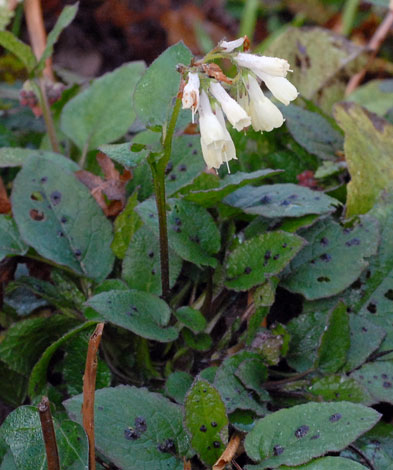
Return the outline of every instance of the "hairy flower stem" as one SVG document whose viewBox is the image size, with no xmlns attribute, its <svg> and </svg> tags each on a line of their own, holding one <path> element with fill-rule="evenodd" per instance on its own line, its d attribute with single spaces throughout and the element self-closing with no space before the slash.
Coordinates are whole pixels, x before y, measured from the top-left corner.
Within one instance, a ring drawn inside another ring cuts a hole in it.
<svg viewBox="0 0 393 470">
<path fill-rule="evenodd" d="M 161 272 L 162 294 L 163 299 L 168 300 L 169 294 L 169 254 L 168 241 L 167 224 L 166 203 L 165 180 L 165 171 L 171 155 L 172 149 L 172 141 L 181 105 L 181 100 L 177 97 L 168 126 L 163 130 L 163 155 L 159 161 L 150 161 L 154 184 L 159 225 L 160 253 Z"/>
</svg>

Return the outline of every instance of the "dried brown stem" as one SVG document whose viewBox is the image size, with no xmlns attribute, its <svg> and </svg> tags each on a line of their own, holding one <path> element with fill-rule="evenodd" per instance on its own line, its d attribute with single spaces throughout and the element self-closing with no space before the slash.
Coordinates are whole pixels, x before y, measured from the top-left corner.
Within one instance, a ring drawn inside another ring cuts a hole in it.
<svg viewBox="0 0 393 470">
<path fill-rule="evenodd" d="M 41 401 L 38 406 L 38 409 L 40 418 L 43 437 L 45 445 L 47 460 L 47 464 L 48 470 L 60 470 L 60 465 L 57 445 L 56 441 L 56 437 L 53 424 L 49 401 L 47 397 L 43 396 Z"/>
<path fill-rule="evenodd" d="M 234 434 L 231 438 L 226 448 L 220 457 L 213 466 L 213 470 L 224 470 L 225 466 L 232 461 L 239 447 L 241 440 L 240 434 Z"/>
<path fill-rule="evenodd" d="M 95 390 L 97 366 L 97 354 L 104 327 L 104 323 L 98 323 L 96 328 L 89 341 L 86 361 L 85 372 L 83 378 L 83 403 L 82 408 L 83 426 L 87 435 L 89 444 L 89 470 L 95 470 L 95 448 L 94 425 L 94 412 Z"/>
<path fill-rule="evenodd" d="M 390 1 L 389 9 L 384 19 L 373 35 L 368 44 L 367 48 L 371 53 L 370 57 L 366 65 L 362 70 L 352 77 L 347 86 L 346 91 L 346 95 L 348 95 L 354 91 L 357 88 L 364 78 L 370 66 L 374 60 L 379 50 L 387 36 L 393 25 L 393 0 Z"/>
<path fill-rule="evenodd" d="M 25 0 L 24 5 L 25 15 L 30 41 L 34 54 L 39 61 L 46 47 L 46 32 L 43 19 L 43 15 L 40 0 Z M 51 58 L 47 58 L 43 76 L 51 81 L 55 81 L 55 80 L 52 68 L 52 62 Z"/>
</svg>

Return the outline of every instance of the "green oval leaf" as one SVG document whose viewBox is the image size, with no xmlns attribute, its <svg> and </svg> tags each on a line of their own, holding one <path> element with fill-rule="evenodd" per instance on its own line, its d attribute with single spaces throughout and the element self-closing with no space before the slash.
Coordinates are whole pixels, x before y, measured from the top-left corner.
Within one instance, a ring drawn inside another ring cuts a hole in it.
<svg viewBox="0 0 393 470">
<path fill-rule="evenodd" d="M 248 455 L 260 464 L 252 468 L 262 469 L 278 467 L 280 465 L 299 465 L 306 462 L 315 457 L 323 456 L 327 452 L 338 451 L 344 448 L 376 424 L 381 415 L 374 410 L 361 405 L 348 402 L 341 402 L 337 403 L 310 403 L 275 412 L 258 421 L 253 429 L 247 436 L 245 440 L 245 448 Z"/>
<path fill-rule="evenodd" d="M 43 256 L 57 263 L 67 266 L 77 273 L 96 280 L 103 280 L 109 273 L 112 268 L 114 258 L 110 246 L 112 239 L 112 229 L 111 224 L 106 218 L 87 188 L 75 178 L 75 176 L 54 162 L 49 163 L 47 159 L 30 157 L 16 177 L 13 188 L 12 197 L 13 213 L 23 240 L 38 251 Z"/>
<path fill-rule="evenodd" d="M 160 125 L 166 122 L 172 102 L 178 91 L 181 76 L 176 70 L 176 65 L 180 63 L 189 64 L 191 59 L 191 52 L 181 41 L 166 50 L 152 63 L 135 88 L 134 97 L 134 108 L 138 116 L 143 122 L 149 126 Z"/>
<path fill-rule="evenodd" d="M 225 406 L 218 391 L 207 381 L 197 378 L 187 396 L 185 402 L 185 423 L 191 435 L 191 443 L 201 459 L 207 465 L 213 465 L 225 449 L 228 435 L 228 418 L 226 412 Z"/>
<path fill-rule="evenodd" d="M 131 100 L 134 87 L 144 70 L 144 62 L 134 62 L 123 65 L 112 72 L 106 74 L 99 78 L 94 80 L 90 87 L 72 99 L 64 106 L 61 116 L 61 129 L 80 149 L 85 151 L 96 148 L 103 144 L 109 143 L 123 136 L 135 119 L 135 114 L 131 105 Z"/>
<path fill-rule="evenodd" d="M 226 277 L 226 287 L 236 290 L 247 290 L 259 284 L 261 284 L 268 278 L 282 271 L 285 267 L 296 255 L 304 245 L 304 240 L 295 234 L 279 231 L 265 233 L 246 241 L 239 246 L 229 255 L 227 264 Z"/>
<path fill-rule="evenodd" d="M 168 305 L 161 299 L 151 294 L 145 292 L 134 290 L 118 291 L 120 290 L 113 290 L 108 292 L 103 292 L 90 298 L 87 304 L 103 316 L 108 321 L 129 330 L 142 337 L 162 342 L 174 341 L 178 336 L 178 330 L 173 327 L 169 327 L 165 328 L 169 321 L 170 315 L 170 310 Z"/>
<path fill-rule="evenodd" d="M 96 446 L 99 451 L 113 462 L 118 468 L 130 470 L 138 470 L 149 467 L 159 470 L 183 470 L 183 463 L 177 456 L 192 456 L 188 437 L 183 425 L 182 407 L 171 402 L 160 394 L 150 392 L 145 388 L 139 388 L 127 386 L 117 386 L 119 387 L 97 390 L 95 396 L 95 416 Z M 68 400 L 63 403 L 70 417 L 78 422 L 82 422 L 81 409 L 83 397 L 79 395 Z"/>
</svg>

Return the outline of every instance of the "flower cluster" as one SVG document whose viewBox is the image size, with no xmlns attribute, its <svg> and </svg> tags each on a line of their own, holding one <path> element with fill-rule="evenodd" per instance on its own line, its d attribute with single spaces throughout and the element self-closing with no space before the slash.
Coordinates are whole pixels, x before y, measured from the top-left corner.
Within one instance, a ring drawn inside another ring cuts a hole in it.
<svg viewBox="0 0 393 470">
<path fill-rule="evenodd" d="M 218 168 L 225 162 L 229 168 L 228 162 L 232 159 L 236 159 L 236 150 L 225 123 L 224 114 L 233 127 L 239 132 L 251 125 L 255 131 L 270 131 L 281 126 L 284 121 L 281 111 L 270 99 L 265 96 L 260 86 L 262 81 L 276 99 L 286 105 L 296 98 L 298 93 L 295 87 L 285 78 L 290 68 L 286 60 L 273 57 L 260 56 L 245 52 L 234 51 L 243 46 L 246 38 L 242 37 L 234 41 L 221 41 L 217 47 L 200 62 L 196 62 L 187 71 L 187 82 L 183 89 L 182 104 L 184 109 L 192 109 L 192 123 L 198 111 L 203 156 L 209 168 Z M 216 64 L 209 66 L 208 61 L 218 57 L 230 59 L 239 71 L 235 79 L 228 79 Z M 236 92 L 236 101 L 227 91 L 228 86 L 230 91 Z"/>
</svg>

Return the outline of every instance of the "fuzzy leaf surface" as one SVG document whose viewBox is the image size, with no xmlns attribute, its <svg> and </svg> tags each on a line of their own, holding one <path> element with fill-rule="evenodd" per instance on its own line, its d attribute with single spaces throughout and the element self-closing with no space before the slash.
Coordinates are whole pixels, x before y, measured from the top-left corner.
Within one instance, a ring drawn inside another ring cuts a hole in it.
<svg viewBox="0 0 393 470">
<path fill-rule="evenodd" d="M 149 293 L 135 290 L 128 290 L 124 291 L 114 290 L 107 292 L 103 292 L 92 297 L 88 300 L 87 305 L 95 310 L 107 320 L 114 324 L 129 330 L 142 337 L 162 342 L 174 341 L 178 335 L 178 331 L 173 327 L 166 327 L 169 321 L 170 315 L 170 310 L 168 305 L 158 297 Z"/>
<path fill-rule="evenodd" d="M 121 385 L 115 388 L 109 388 L 98 390 L 95 395 L 95 410 L 96 448 L 115 465 L 122 470 L 147 470 L 153 468 L 160 470 L 180 470 L 184 467 L 179 457 L 185 455 L 192 456 L 189 440 L 183 425 L 182 407 L 171 402 L 160 394 L 150 392 L 145 388 L 139 388 Z M 83 419 L 80 412 L 83 396 L 78 395 L 64 402 L 67 412 L 72 419 L 80 423 Z"/>
<path fill-rule="evenodd" d="M 336 403 L 309 403 L 286 409 L 282 409 L 259 420 L 253 429 L 247 436 L 245 440 L 245 448 L 248 455 L 260 464 L 247 467 L 256 469 L 274 468 L 280 465 L 299 465 L 306 462 L 315 457 L 321 456 L 328 452 L 341 450 L 375 425 L 379 421 L 381 415 L 373 409 L 357 404 L 346 402 Z"/>
<path fill-rule="evenodd" d="M 76 179 L 74 175 L 53 162 L 49 164 L 47 159 L 30 157 L 18 174 L 14 182 L 12 195 L 13 213 L 22 238 L 25 242 L 34 248 L 43 256 L 57 263 L 67 266 L 77 273 L 96 280 L 103 280 L 109 273 L 112 268 L 114 258 L 110 246 L 112 239 L 112 226 L 85 186 Z"/>
<path fill-rule="evenodd" d="M 228 433 L 228 419 L 224 403 L 215 387 L 205 380 L 197 378 L 188 393 L 185 400 L 185 423 L 191 435 L 191 445 L 197 452 L 202 461 L 209 466 L 213 465 L 225 449 Z"/>
</svg>

